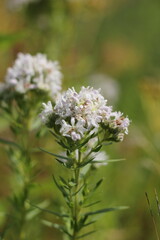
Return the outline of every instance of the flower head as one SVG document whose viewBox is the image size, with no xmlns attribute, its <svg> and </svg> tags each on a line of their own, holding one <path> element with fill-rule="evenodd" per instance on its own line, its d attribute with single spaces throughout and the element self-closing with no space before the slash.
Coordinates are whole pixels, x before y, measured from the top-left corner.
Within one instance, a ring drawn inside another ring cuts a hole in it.
<svg viewBox="0 0 160 240">
<path fill-rule="evenodd" d="M 124 135 L 124 134 L 128 134 L 128 128 L 130 124 L 130 119 L 129 121 L 128 117 L 124 117 L 123 114 L 124 113 L 118 112 L 114 112 L 111 114 L 111 118 L 109 122 L 109 127 L 112 129 L 117 129 L 118 133 L 118 139 L 119 141 L 123 141 Z"/>
<path fill-rule="evenodd" d="M 56 124 L 60 124 L 61 125 L 61 129 L 60 131 L 63 136 L 70 136 L 74 141 L 82 138 L 86 132 L 91 131 L 91 129 L 98 129 L 99 125 L 99 124 L 102 120 L 104 114 L 105 112 L 105 118 L 109 117 L 110 111 L 111 113 L 111 108 L 106 106 L 107 100 L 105 100 L 103 96 L 100 94 L 100 90 L 96 90 L 90 87 L 84 88 L 86 87 L 82 87 L 79 93 L 76 92 L 74 88 L 70 89 L 63 94 L 58 100 L 56 104 L 54 109 L 54 113 L 56 116 Z M 67 127 L 68 132 L 66 132 L 66 125 Z M 66 124 L 66 120 L 68 121 Z"/>
<path fill-rule="evenodd" d="M 96 90 L 91 87 L 82 87 L 79 93 L 73 88 L 68 90 L 57 99 L 54 109 L 51 111 L 55 117 L 49 118 L 52 122 L 54 118 L 55 123 L 51 122 L 48 124 L 54 128 L 56 125 L 59 126 L 59 133 L 63 136 L 70 138 L 74 141 L 80 140 L 93 133 L 93 132 L 98 133 L 101 128 L 103 131 L 108 131 L 108 134 L 114 135 L 111 130 L 117 129 L 116 136 L 116 141 L 120 141 L 122 138 L 122 134 L 128 134 L 128 128 L 129 122 L 128 118 L 124 118 L 120 112 L 112 112 L 112 107 L 107 105 L 107 100 L 101 95 L 100 90 Z M 47 105 L 43 104 L 44 109 L 42 112 L 42 120 L 44 119 L 46 120 L 42 122 L 48 122 L 48 109 Z M 121 136 L 119 135 L 119 139 L 117 139 L 117 134 L 120 134 L 121 132 Z M 102 128 L 103 124 L 103 130 Z"/>
<path fill-rule="evenodd" d="M 32 56 L 29 54 L 25 54 L 19 53 L 17 58 L 15 61 L 14 65 L 10 68 L 8 69 L 5 80 L 6 80 L 6 84 L 17 92 L 23 94 L 30 90 L 35 89 L 37 89 L 49 92 L 50 97 L 54 97 L 61 89 L 61 82 L 62 76 L 58 62 L 54 62 L 47 60 L 46 56 L 42 54 L 38 54 L 34 56 Z"/>
</svg>

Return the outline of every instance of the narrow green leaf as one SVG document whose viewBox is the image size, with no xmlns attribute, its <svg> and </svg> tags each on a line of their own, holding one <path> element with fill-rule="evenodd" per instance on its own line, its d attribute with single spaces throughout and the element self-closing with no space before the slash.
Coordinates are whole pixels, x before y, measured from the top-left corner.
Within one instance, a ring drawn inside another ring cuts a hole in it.
<svg viewBox="0 0 160 240">
<path fill-rule="evenodd" d="M 92 190 L 93 191 L 95 191 L 101 184 L 103 182 L 103 178 L 101 179 L 97 182 L 95 186 Z"/>
<path fill-rule="evenodd" d="M 41 211 L 41 210 L 37 208 L 33 208 L 35 209 L 31 209 L 27 212 L 25 220 L 26 219 L 28 221 L 29 221 L 35 217 L 42 212 Z M 38 204 L 38 207 L 42 208 L 47 207 L 48 207 L 49 203 L 49 201 L 45 200 L 47 201 L 44 201 Z M 28 204 L 30 204 L 29 202 Z"/>
<path fill-rule="evenodd" d="M 76 192 L 71 195 L 74 196 L 76 195 L 81 191 L 85 184 L 83 184 Z"/>
<path fill-rule="evenodd" d="M 38 153 L 42 151 L 38 148 L 32 148 L 31 150 L 30 148 L 30 152 L 34 153 Z"/>
<path fill-rule="evenodd" d="M 95 152 L 98 152 L 102 147 L 102 145 L 100 145 L 98 146 L 91 151 Z"/>
<path fill-rule="evenodd" d="M 61 230 L 70 237 L 72 237 L 72 235 L 64 228 L 61 229 Z"/>
<path fill-rule="evenodd" d="M 55 158 L 56 161 L 61 164 L 64 165 L 66 163 L 64 161 L 57 158 Z"/>
<path fill-rule="evenodd" d="M 90 204 L 84 206 L 84 208 L 86 208 L 97 204 L 101 202 L 102 201 L 97 201 L 95 202 L 94 202 Z"/>
<path fill-rule="evenodd" d="M 66 144 L 63 143 L 65 142 L 56 140 L 56 142 L 64 148 L 66 149 L 70 149 L 69 148 Z"/>
<path fill-rule="evenodd" d="M 85 166 L 90 163 L 95 159 L 93 157 L 88 160 L 80 164 L 79 164 L 78 168 L 84 167 Z"/>
<path fill-rule="evenodd" d="M 95 230 L 93 231 L 91 231 L 80 236 L 76 237 L 76 239 L 84 238 L 85 237 L 96 232 Z"/>
<path fill-rule="evenodd" d="M 106 160 L 106 162 L 114 162 L 125 161 L 127 159 L 113 159 L 109 160 Z M 103 162 L 104 162 L 104 161 L 103 160 Z"/>
<path fill-rule="evenodd" d="M 93 215 L 100 214 L 112 211 L 121 210 L 128 209 L 128 207 L 127 206 L 124 206 L 120 207 L 115 207 L 102 209 L 95 211 L 86 213 L 85 216 L 89 216 Z"/>
<path fill-rule="evenodd" d="M 30 205 L 42 211 L 49 213 L 58 217 L 62 217 L 66 218 L 64 217 L 68 218 L 69 216 L 66 214 L 61 214 L 47 209 L 43 209 L 43 208 L 37 206 L 30 203 Z"/>
<path fill-rule="evenodd" d="M 41 148 L 40 149 L 40 150 L 53 156 L 57 158 L 63 159 L 64 160 L 73 160 L 73 159 L 63 156 L 55 154 Z M 63 161 L 65 162 L 67 161 Z"/>
<path fill-rule="evenodd" d="M 55 185 L 57 186 L 60 191 L 61 191 L 61 187 L 57 182 L 55 177 L 53 176 L 55 175 L 52 175 Z"/>
<path fill-rule="evenodd" d="M 64 183 L 67 187 L 68 185 L 68 184 L 63 177 L 59 176 L 59 177 L 63 184 Z"/>
<path fill-rule="evenodd" d="M 52 175 L 54 182 L 57 187 L 61 192 L 65 198 L 66 197 L 68 200 L 68 195 L 64 188 L 62 187 L 64 186 L 59 185 L 55 177 L 53 176 L 55 175 Z"/>
<path fill-rule="evenodd" d="M 89 226 L 90 225 L 96 222 L 95 220 L 93 221 L 92 221 L 83 225 L 83 227 Z"/>
<path fill-rule="evenodd" d="M 56 138 L 59 139 L 60 137 L 51 130 L 48 131 Z"/>
<path fill-rule="evenodd" d="M 20 146 L 14 142 L 4 139 L 0 138 L 0 143 L 10 145 L 16 147 L 20 149 Z"/>
</svg>

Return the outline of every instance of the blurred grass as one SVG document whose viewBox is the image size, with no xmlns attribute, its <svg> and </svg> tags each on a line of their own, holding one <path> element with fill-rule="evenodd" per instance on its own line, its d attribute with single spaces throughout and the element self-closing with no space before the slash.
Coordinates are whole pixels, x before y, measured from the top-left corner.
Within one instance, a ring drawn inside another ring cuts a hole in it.
<svg viewBox="0 0 160 240">
<path fill-rule="evenodd" d="M 160 0 L 142 0 L 138 1 L 126 0 L 115 0 L 111 1 L 99 0 L 53 0 L 41 1 L 22 8 L 19 12 L 13 12 L 5 7 L 5 1 L 1 1 L 0 6 L 1 23 L 0 28 L 0 57 L 1 61 L 0 68 L 0 77 L 3 82 L 6 70 L 10 65 L 19 51 L 32 53 L 45 52 L 50 58 L 60 61 L 64 75 L 63 85 L 65 89 L 72 86 L 78 88 L 82 85 L 88 85 L 90 76 L 96 74 L 106 74 L 116 79 L 120 87 L 119 99 L 115 107 L 127 114 L 132 120 L 130 132 L 123 143 L 107 147 L 107 151 L 111 158 L 127 158 L 126 162 L 110 164 L 99 171 L 98 176 L 105 175 L 105 180 L 99 194 L 103 197 L 102 206 L 129 205 L 131 209 L 104 215 L 96 226 L 103 229 L 92 237 L 107 240 L 147 240 L 156 239 L 154 229 L 145 198 L 145 191 L 153 196 L 155 186 L 160 195 L 159 181 L 160 171 L 159 155 L 160 151 L 159 139 L 160 135 L 160 58 L 160 33 L 159 29 L 160 21 Z M 51 199 L 53 208 L 58 207 L 61 198 L 51 180 L 51 174 L 58 171 L 61 175 L 61 170 L 53 159 L 40 153 L 36 155 L 39 165 L 39 170 L 44 169 L 36 178 L 37 185 L 33 193 L 33 198 L 38 200 Z M 2 145 L 1 150 L 0 173 L 0 181 L 4 183 L 0 188 L 0 194 L 2 202 L 1 209 L 7 209 L 6 198 L 11 192 L 10 180 L 12 179 L 12 174 L 9 169 L 6 155 Z M 58 151 L 57 146 L 48 135 L 44 137 L 41 141 L 37 140 L 34 146 L 41 146 Z M 42 239 L 61 239 L 60 234 L 55 230 L 50 230 L 44 227 Z M 1 119 L 1 136 L 5 135 L 11 138 L 7 124 L 2 125 Z M 151 199 L 155 214 L 156 210 L 155 200 Z"/>
</svg>

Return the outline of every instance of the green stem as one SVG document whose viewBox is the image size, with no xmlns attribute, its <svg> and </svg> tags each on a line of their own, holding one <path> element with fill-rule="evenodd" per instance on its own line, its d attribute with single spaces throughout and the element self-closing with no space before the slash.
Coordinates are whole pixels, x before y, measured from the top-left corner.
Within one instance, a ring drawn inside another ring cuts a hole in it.
<svg viewBox="0 0 160 240">
<path fill-rule="evenodd" d="M 21 159 L 18 161 L 22 161 L 23 167 L 22 173 L 20 172 L 21 173 L 21 177 L 23 180 L 23 185 L 21 189 L 20 195 L 21 199 L 20 219 L 19 226 L 18 237 L 19 240 L 23 240 L 26 239 L 26 233 L 25 235 L 26 230 L 24 229 L 26 214 L 27 213 L 26 206 L 26 202 L 29 197 L 29 187 L 31 180 L 31 172 L 30 174 L 31 166 L 31 161 L 29 149 L 30 149 L 29 144 L 29 131 L 27 128 L 21 133 L 22 139 L 19 139 L 22 145 L 21 155 Z"/>
<path fill-rule="evenodd" d="M 80 213 L 78 198 L 78 194 L 79 193 L 75 194 L 74 199 L 73 205 L 74 203 L 73 210 L 74 208 L 73 215 L 73 236 L 72 240 L 75 240 L 79 231 L 78 227 L 79 211 Z M 81 162 L 81 153 L 79 150 L 79 155 L 78 160 L 74 171 L 74 175 L 75 183 L 76 183 L 75 190 L 73 191 L 77 192 L 80 184 L 79 185 L 80 179 L 80 170 L 81 169 L 77 168 L 77 165 Z"/>
<path fill-rule="evenodd" d="M 20 240 L 24 240 L 26 237 L 25 231 L 24 229 L 26 214 L 27 212 L 26 207 L 25 205 L 27 200 L 29 196 L 29 189 L 27 181 L 25 184 L 24 182 L 24 186 L 22 190 L 22 201 L 21 210 L 20 223 L 19 234 L 19 238 Z"/>
</svg>

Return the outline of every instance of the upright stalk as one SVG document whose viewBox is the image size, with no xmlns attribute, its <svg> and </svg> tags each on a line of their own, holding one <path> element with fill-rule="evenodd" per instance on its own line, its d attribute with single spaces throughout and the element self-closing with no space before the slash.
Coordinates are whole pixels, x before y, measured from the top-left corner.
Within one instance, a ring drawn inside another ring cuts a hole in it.
<svg viewBox="0 0 160 240">
<path fill-rule="evenodd" d="M 24 128 L 18 133 L 17 139 L 17 143 L 20 147 L 19 152 L 20 150 L 20 153 L 18 159 L 16 160 L 17 164 L 15 166 L 15 170 L 16 170 L 15 174 L 18 174 L 21 180 L 22 180 L 22 184 L 20 187 L 19 192 L 15 192 L 15 194 L 19 204 L 19 206 L 16 205 L 16 202 L 13 201 L 14 206 L 13 204 L 14 209 L 16 206 L 16 213 L 14 213 L 18 216 L 17 220 L 18 220 L 17 230 L 18 240 L 25 240 L 26 238 L 26 229 L 24 229 L 25 224 L 26 220 L 27 209 L 26 208 L 26 202 L 29 197 L 30 191 L 31 178 L 32 170 L 31 162 L 30 149 L 30 144 L 29 137 L 30 133 L 28 124 L 28 120 L 23 122 L 23 124 Z"/>
<path fill-rule="evenodd" d="M 73 228 L 72 230 L 73 234 L 71 238 L 69 239 L 74 240 L 75 240 L 79 231 L 78 232 L 78 228 L 79 212 L 80 212 L 79 205 L 78 192 L 80 184 L 80 168 L 78 168 L 78 165 L 81 161 L 81 153 L 79 149 L 78 154 L 78 159 L 76 159 L 74 169 L 73 178 L 75 183 L 75 187 L 73 192 L 72 193 L 73 197 L 72 201 L 73 203 L 72 212 L 72 216 Z"/>
<path fill-rule="evenodd" d="M 77 230 L 78 230 L 77 226 L 78 228 L 78 219 L 79 215 L 78 217 L 79 211 L 79 207 L 77 195 L 76 193 L 74 197 L 74 207 L 73 205 L 74 209 L 74 213 L 73 220 L 74 224 L 73 225 L 74 229 L 73 230 L 73 239 L 71 240 L 75 240 L 78 232 Z M 78 191 L 79 183 L 79 169 L 75 169 L 75 181 L 76 185 L 75 189 L 75 193 Z"/>
</svg>

